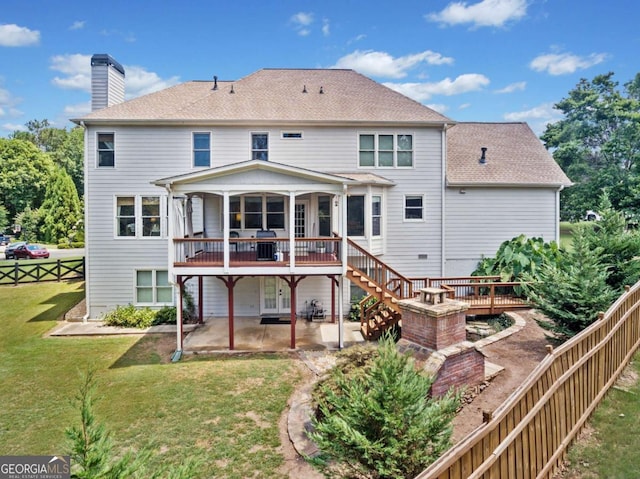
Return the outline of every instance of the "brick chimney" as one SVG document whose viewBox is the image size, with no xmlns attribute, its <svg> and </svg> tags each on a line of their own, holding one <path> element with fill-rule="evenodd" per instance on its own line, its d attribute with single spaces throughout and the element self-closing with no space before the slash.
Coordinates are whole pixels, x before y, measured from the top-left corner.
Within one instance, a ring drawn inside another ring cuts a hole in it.
<svg viewBox="0 0 640 479">
<path fill-rule="evenodd" d="M 108 54 L 94 54 L 91 59 L 92 76 L 91 83 L 91 95 L 92 111 L 94 111 L 120 103 L 124 101 L 125 83 L 124 85 L 125 73 L 124 68 Z"/>
</svg>

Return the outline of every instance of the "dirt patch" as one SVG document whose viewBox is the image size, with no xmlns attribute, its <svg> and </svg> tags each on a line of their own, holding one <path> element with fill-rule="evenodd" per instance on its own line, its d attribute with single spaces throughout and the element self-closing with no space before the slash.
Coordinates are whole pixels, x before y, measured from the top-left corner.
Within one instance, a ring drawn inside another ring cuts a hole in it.
<svg viewBox="0 0 640 479">
<path fill-rule="evenodd" d="M 453 442 L 458 442 L 482 424 L 482 411 L 492 412 L 496 410 L 523 381 L 547 354 L 545 347 L 551 341 L 544 335 L 548 333 L 535 322 L 536 312 L 531 310 L 517 313 L 525 320 L 526 324 L 522 330 L 506 338 L 488 345 L 482 349 L 487 361 L 501 366 L 505 369 L 485 387 L 480 393 L 475 396 L 470 404 L 466 404 L 454 420 Z"/>
</svg>

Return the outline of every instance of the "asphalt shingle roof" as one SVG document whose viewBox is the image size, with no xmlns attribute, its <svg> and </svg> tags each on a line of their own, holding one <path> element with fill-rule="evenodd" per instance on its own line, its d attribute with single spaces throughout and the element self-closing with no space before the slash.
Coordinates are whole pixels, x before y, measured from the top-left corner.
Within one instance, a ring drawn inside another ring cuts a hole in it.
<svg viewBox="0 0 640 479">
<path fill-rule="evenodd" d="M 568 186 L 572 183 L 552 157 L 535 134 L 526 123 L 458 123 L 447 130 L 447 183 L 452 186 L 460 185 L 547 186 Z M 479 163 L 482 147 L 486 147 L 486 164 Z"/>
<path fill-rule="evenodd" d="M 191 81 L 91 113 L 75 121 L 157 121 L 203 121 L 233 123 L 260 122 L 279 123 L 288 122 L 330 123 L 349 122 L 376 123 L 397 122 L 436 124 L 451 123 L 450 119 L 431 109 L 352 70 L 328 69 L 263 69 L 236 81 L 218 81 L 214 91 L 214 81 Z"/>
</svg>

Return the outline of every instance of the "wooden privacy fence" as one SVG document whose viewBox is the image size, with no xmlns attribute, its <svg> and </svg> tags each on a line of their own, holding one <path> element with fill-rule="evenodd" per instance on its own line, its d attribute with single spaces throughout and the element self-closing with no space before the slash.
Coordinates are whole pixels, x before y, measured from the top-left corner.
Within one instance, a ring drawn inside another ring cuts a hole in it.
<svg viewBox="0 0 640 479">
<path fill-rule="evenodd" d="M 84 257 L 78 259 L 74 259 L 38 262 L 19 262 L 9 265 L 0 266 L 0 285 L 4 285 L 11 284 L 16 285 L 20 283 L 51 281 L 59 281 L 69 279 L 83 279 L 85 272 L 85 262 Z"/>
<path fill-rule="evenodd" d="M 517 390 L 495 411 L 484 413 L 485 422 L 419 475 L 415 479 L 520 478 L 551 478 L 564 460 L 568 447 L 629 361 L 640 345 L 640 281 L 624 293 L 594 324 L 556 349 L 548 346 L 548 354 Z"/>
</svg>

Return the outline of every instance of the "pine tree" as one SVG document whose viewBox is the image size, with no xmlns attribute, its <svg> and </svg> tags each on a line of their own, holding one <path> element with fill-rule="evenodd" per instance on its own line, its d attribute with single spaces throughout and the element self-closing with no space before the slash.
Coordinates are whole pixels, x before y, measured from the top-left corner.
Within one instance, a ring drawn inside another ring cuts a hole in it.
<svg viewBox="0 0 640 479">
<path fill-rule="evenodd" d="M 322 386 L 319 402 L 320 416 L 313 420 L 314 431 L 309 435 L 324 455 L 315 463 L 327 474 L 339 477 L 413 478 L 450 447 L 451 423 L 459 402 L 459 397 L 451 393 L 440 399 L 433 399 L 428 396 L 433 379 L 416 371 L 413 359 L 398 352 L 390 336 L 382 339 L 377 354 L 366 369 L 366 374 L 352 374 L 346 375 L 339 370 L 334 370 L 335 387 Z"/>
<path fill-rule="evenodd" d="M 45 194 L 45 198 L 40 209 L 43 215 L 43 238 L 45 242 L 52 243 L 58 243 L 59 240 L 67 237 L 68 233 L 73 227 L 82 217 L 82 207 L 77 192 L 76 188 L 70 176 L 62 169 L 57 169 L 53 175 L 51 180 L 47 187 Z"/>
</svg>

